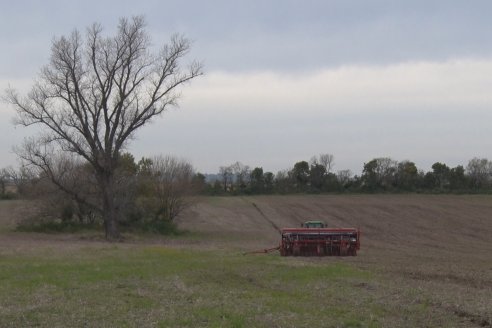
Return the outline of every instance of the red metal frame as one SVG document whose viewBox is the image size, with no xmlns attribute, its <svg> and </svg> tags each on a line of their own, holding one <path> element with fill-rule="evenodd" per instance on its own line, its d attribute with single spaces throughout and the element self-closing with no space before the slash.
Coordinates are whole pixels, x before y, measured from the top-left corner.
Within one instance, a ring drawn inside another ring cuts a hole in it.
<svg viewBox="0 0 492 328">
<path fill-rule="evenodd" d="M 282 256 L 323 256 L 327 255 L 342 256 L 356 256 L 357 252 L 360 248 L 360 230 L 355 228 L 285 228 L 281 230 L 282 238 L 280 246 L 280 252 Z"/>
</svg>

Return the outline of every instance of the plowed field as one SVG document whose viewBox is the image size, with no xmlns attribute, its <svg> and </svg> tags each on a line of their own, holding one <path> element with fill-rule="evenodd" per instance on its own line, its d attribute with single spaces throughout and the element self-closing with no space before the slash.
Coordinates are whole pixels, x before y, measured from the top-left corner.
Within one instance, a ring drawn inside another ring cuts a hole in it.
<svg viewBox="0 0 492 328">
<path fill-rule="evenodd" d="M 181 225 L 189 230 L 207 234 L 216 245 L 247 250 L 266 248 L 278 245 L 279 235 L 275 227 L 295 227 L 305 220 L 321 219 L 333 227 L 358 227 L 362 230 L 361 249 L 356 258 L 324 259 L 350 262 L 360 267 L 378 271 L 387 277 L 388 281 L 395 289 L 389 298 L 398 299 L 398 288 L 422 290 L 428 295 L 430 306 L 454 316 L 466 326 L 492 327 L 492 196 L 416 195 L 359 195 L 337 196 L 321 195 L 317 196 L 275 196 L 220 198 L 209 198 L 198 204 L 181 219 Z"/>
<path fill-rule="evenodd" d="M 362 230 L 361 247 L 357 257 L 289 258 L 286 263 L 292 266 L 341 264 L 375 274 L 377 279 L 356 282 L 346 294 L 357 299 L 357 290 L 364 296 L 363 305 L 374 304 L 382 309 L 388 308 L 387 313 L 375 315 L 379 323 L 374 326 L 427 326 L 492 327 L 492 196 L 440 195 L 309 195 L 297 196 L 210 197 L 201 199 L 178 220 L 179 226 L 191 232 L 183 237 L 129 237 L 126 242 L 117 245 L 117 249 L 139 249 L 155 244 L 173 248 L 210 251 L 240 257 L 243 252 L 277 246 L 280 240 L 278 228 L 299 226 L 301 222 L 308 220 L 323 220 L 331 227 L 358 227 Z M 11 231 L 16 221 L 29 212 L 23 201 L 0 202 L 0 257 L 11 258 L 17 255 L 27 257 L 37 256 L 40 249 L 48 249 L 51 254 L 78 254 L 79 250 L 107 250 L 109 245 L 100 237 L 83 235 L 20 233 Z M 421 315 L 413 317 L 408 309 L 422 309 Z M 356 306 L 358 300 L 350 300 L 351 307 Z M 266 322 L 264 318 L 250 324 Z M 288 321 L 288 317 L 279 315 L 278 320 L 283 318 Z M 254 256 L 280 256 L 278 255 L 252 255 Z"/>
</svg>

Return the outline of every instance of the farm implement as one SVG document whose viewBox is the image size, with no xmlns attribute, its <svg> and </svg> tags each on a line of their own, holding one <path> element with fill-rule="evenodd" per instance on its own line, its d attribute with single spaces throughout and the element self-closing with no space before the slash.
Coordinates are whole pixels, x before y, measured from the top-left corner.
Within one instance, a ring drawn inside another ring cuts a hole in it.
<svg viewBox="0 0 492 328">
<path fill-rule="evenodd" d="M 360 248 L 360 230 L 355 228 L 329 228 L 323 223 L 319 221 L 309 221 L 302 224 L 301 228 L 287 228 L 281 229 L 281 242 L 278 247 L 251 252 L 251 254 L 258 253 L 267 253 L 278 250 L 281 256 L 356 256 L 357 252 Z"/>
</svg>

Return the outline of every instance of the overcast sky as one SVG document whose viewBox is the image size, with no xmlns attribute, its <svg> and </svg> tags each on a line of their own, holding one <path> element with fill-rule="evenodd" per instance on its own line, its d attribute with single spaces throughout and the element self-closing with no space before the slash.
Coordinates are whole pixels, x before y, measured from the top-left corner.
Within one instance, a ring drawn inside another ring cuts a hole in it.
<svg viewBox="0 0 492 328">
<path fill-rule="evenodd" d="M 320 153 L 332 153 L 335 157 L 335 170 L 349 169 L 359 174 L 364 163 L 376 157 L 391 157 L 396 160 L 411 160 L 426 171 L 434 162 L 441 161 L 451 166 L 464 165 L 474 156 L 492 158 L 492 1 L 372 1 L 368 0 L 312 1 L 267 0 L 223 1 L 88 1 L 8 1 L 0 0 L 0 91 L 10 85 L 22 91 L 27 90 L 42 66 L 48 62 L 52 37 L 69 34 L 75 27 L 82 31 L 93 22 L 101 22 L 108 34 L 115 30 L 119 17 L 145 14 L 154 45 L 164 44 L 172 33 L 181 33 L 194 41 L 190 59 L 198 59 L 205 64 L 205 75 L 184 88 L 180 108 L 171 110 L 139 132 L 128 148 L 136 157 L 169 154 L 189 159 L 200 172 L 216 173 L 219 167 L 238 161 L 253 167 L 258 166 L 274 172 L 292 167 L 294 163 Z M 12 125 L 13 109 L 0 102 L 0 167 L 18 164 L 11 148 L 35 131 Z"/>
</svg>

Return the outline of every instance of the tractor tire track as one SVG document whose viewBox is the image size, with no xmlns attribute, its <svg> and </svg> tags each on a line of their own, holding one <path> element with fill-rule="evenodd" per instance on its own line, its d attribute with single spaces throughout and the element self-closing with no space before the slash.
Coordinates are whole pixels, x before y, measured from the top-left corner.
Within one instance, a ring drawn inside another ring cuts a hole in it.
<svg viewBox="0 0 492 328">
<path fill-rule="evenodd" d="M 256 203 L 252 202 L 251 203 L 251 204 L 258 212 L 261 216 L 266 221 L 280 234 L 281 234 L 281 229 L 269 218 L 264 213 L 258 206 Z M 243 201 L 247 202 L 246 200 Z"/>
</svg>

